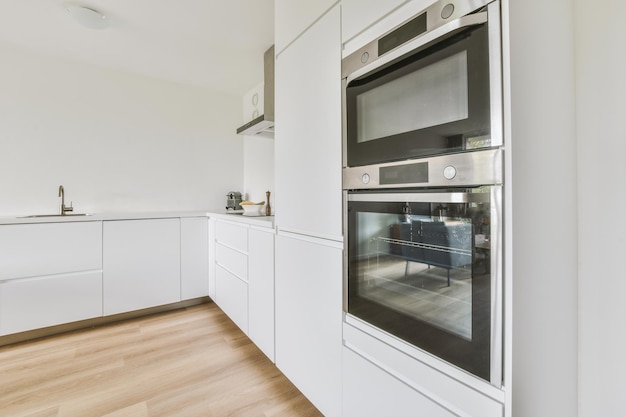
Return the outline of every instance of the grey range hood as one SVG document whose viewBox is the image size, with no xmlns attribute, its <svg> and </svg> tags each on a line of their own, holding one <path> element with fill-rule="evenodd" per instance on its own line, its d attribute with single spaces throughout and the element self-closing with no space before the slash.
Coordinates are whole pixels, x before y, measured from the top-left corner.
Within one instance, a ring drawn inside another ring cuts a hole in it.
<svg viewBox="0 0 626 417">
<path fill-rule="evenodd" d="M 260 134 L 273 137 L 274 129 L 274 46 L 273 46 L 265 52 L 264 57 L 264 114 L 243 125 L 237 129 L 237 134 L 244 135 L 253 135 Z"/>
</svg>

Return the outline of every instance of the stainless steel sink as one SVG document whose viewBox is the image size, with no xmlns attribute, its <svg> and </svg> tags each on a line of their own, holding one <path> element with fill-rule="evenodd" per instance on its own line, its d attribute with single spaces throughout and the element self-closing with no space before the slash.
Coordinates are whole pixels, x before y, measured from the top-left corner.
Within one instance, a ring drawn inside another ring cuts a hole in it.
<svg viewBox="0 0 626 417">
<path fill-rule="evenodd" d="M 21 216 L 17 218 L 33 218 L 52 217 L 60 217 L 81 216 L 90 216 L 93 214 L 87 213 L 68 213 L 64 214 L 41 214 L 35 215 Z"/>
</svg>

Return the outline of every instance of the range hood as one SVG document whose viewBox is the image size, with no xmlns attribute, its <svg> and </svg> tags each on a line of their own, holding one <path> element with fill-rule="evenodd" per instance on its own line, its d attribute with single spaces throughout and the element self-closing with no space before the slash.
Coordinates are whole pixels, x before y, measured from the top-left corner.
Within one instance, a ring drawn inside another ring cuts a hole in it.
<svg viewBox="0 0 626 417">
<path fill-rule="evenodd" d="M 243 125 L 237 129 L 237 134 L 244 135 L 252 135 L 261 134 L 273 137 L 274 129 L 274 46 L 273 46 L 265 52 L 264 57 L 264 114 Z"/>
</svg>

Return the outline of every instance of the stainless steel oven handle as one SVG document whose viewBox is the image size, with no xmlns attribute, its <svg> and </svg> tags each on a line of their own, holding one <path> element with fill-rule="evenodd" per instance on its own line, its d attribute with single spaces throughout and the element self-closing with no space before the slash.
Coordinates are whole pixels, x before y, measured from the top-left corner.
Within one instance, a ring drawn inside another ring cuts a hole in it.
<svg viewBox="0 0 626 417">
<path fill-rule="evenodd" d="M 469 27 L 476 26 L 486 23 L 488 19 L 488 12 L 481 12 L 465 16 L 450 22 L 398 47 L 390 52 L 380 56 L 369 64 L 361 67 L 361 54 L 369 49 L 371 50 L 376 41 L 369 44 L 355 52 L 342 61 L 342 78 L 347 78 L 347 83 L 368 73 L 395 60 L 411 53 L 414 53 L 461 30 Z M 377 44 L 375 48 L 377 54 Z"/>
<path fill-rule="evenodd" d="M 348 193 L 347 201 L 354 202 L 405 202 L 428 203 L 459 203 L 482 202 L 488 202 L 490 198 L 490 194 L 485 192 L 474 193 L 460 192 L 430 193 L 417 193 L 414 192 L 410 193 Z"/>
</svg>

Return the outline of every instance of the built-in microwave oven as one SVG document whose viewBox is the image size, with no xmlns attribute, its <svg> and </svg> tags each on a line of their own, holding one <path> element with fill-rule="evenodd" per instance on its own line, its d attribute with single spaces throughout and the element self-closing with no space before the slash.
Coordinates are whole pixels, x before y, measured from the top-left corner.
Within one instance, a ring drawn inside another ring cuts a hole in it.
<svg viewBox="0 0 626 417">
<path fill-rule="evenodd" d="M 346 57 L 342 62 L 343 104 L 344 286 L 344 321 L 389 345 L 397 346 L 417 359 L 442 369 L 459 369 L 498 387 L 502 387 L 503 339 L 503 209 L 504 171 L 499 0 L 444 1 L 433 4 L 404 24 Z"/>
<path fill-rule="evenodd" d="M 499 2 L 488 0 L 450 2 L 445 0 L 434 4 L 402 25 L 344 58 L 342 64 L 345 151 L 344 166 L 358 166 L 502 146 L 502 104 Z"/>
</svg>

